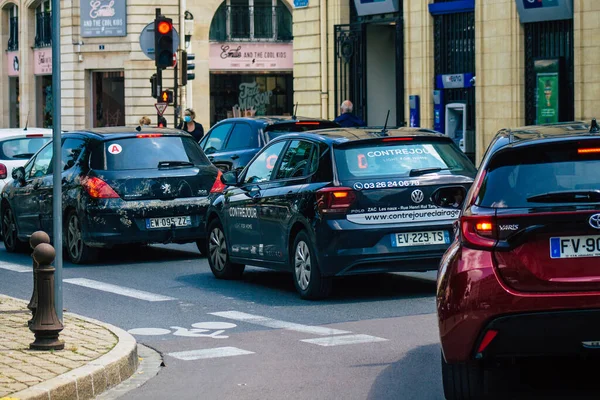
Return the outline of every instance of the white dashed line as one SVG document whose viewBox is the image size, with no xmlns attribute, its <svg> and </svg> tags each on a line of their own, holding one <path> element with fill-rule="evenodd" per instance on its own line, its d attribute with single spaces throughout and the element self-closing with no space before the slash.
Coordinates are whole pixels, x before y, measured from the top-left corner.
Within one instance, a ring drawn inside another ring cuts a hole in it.
<svg viewBox="0 0 600 400">
<path fill-rule="evenodd" d="M 32 267 L 26 267 L 22 265 L 8 262 L 1 262 L 0 260 L 0 269 L 3 269 L 15 272 L 24 273 L 28 272 L 32 274 Z"/>
<path fill-rule="evenodd" d="M 334 335 L 347 334 L 352 332 L 317 326 L 304 325 L 290 322 L 282 321 L 260 316 L 236 311 L 227 311 L 225 312 L 208 313 L 215 316 L 216 316 L 266 327 L 278 329 L 282 329 L 304 333 L 314 334 L 323 336 Z"/>
<path fill-rule="evenodd" d="M 155 302 L 176 300 L 175 298 L 151 293 L 134 289 L 110 284 L 92 280 L 83 278 L 74 278 L 72 279 L 65 279 L 64 282 L 76 285 L 107 292 L 129 297 L 151 302 Z"/>
<path fill-rule="evenodd" d="M 172 353 L 168 353 L 167 355 L 184 361 L 190 361 L 204 359 L 227 357 L 243 355 L 254 354 L 254 352 L 249 351 L 241 349 L 234 347 L 221 347 L 219 348 L 205 349 L 186 351 Z"/>
<path fill-rule="evenodd" d="M 349 335 L 339 336 L 325 337 L 313 339 L 309 339 L 301 340 L 303 342 L 328 347 L 332 346 L 345 345 L 367 343 L 387 341 L 388 339 L 362 334 L 357 334 L 355 335 Z"/>
</svg>

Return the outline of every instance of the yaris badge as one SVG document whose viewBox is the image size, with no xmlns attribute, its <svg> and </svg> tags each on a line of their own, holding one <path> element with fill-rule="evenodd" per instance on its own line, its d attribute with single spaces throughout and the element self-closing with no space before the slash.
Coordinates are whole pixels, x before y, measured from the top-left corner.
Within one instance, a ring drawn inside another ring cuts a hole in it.
<svg viewBox="0 0 600 400">
<path fill-rule="evenodd" d="M 595 214 L 590 217 L 589 222 L 590 226 L 596 229 L 600 229 L 600 214 Z"/>
<path fill-rule="evenodd" d="M 411 199 L 414 203 L 418 203 L 417 204 L 422 202 L 424 198 L 424 194 L 421 190 L 417 189 L 418 190 L 414 190 L 411 194 Z"/>
</svg>

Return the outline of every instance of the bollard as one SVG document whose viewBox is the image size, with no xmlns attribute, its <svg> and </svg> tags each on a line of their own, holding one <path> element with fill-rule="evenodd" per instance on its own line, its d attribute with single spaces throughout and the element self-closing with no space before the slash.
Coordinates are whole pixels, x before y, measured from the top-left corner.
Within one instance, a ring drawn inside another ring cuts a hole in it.
<svg viewBox="0 0 600 400">
<path fill-rule="evenodd" d="M 56 313 L 54 302 L 54 269 L 51 264 L 54 260 L 55 256 L 55 249 L 50 244 L 42 243 L 35 247 L 33 254 L 34 259 L 38 265 L 37 280 L 37 284 L 38 302 L 36 312 L 31 325 L 29 328 L 35 335 L 35 341 L 30 344 L 30 349 L 37 350 L 60 350 L 64 349 L 64 342 L 59 341 L 59 334 L 64 328 Z"/>
<path fill-rule="evenodd" d="M 38 299 L 37 288 L 37 269 L 38 267 L 32 253 L 33 271 L 33 291 L 32 296 L 29 303 L 27 307 L 32 313 L 32 318 L 28 322 L 29 327 L 33 321 L 35 314 L 37 306 Z M 38 231 L 33 233 L 30 239 L 30 246 L 33 251 L 39 244 L 43 243 L 50 244 L 50 239 L 48 234 L 42 231 Z"/>
</svg>

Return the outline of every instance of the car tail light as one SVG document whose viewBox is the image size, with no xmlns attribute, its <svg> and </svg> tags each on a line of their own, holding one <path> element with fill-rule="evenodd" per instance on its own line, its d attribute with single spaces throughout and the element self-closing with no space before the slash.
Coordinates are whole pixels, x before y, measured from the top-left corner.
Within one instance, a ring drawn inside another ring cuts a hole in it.
<svg viewBox="0 0 600 400">
<path fill-rule="evenodd" d="M 101 179 L 96 177 L 87 177 L 82 180 L 82 185 L 85 189 L 90 197 L 95 198 L 119 198 L 119 195 L 113 190 L 111 186 Z"/>
<path fill-rule="evenodd" d="M 150 138 L 161 137 L 164 135 L 159 133 L 154 133 L 152 134 L 139 134 L 135 136 L 138 138 Z"/>
<path fill-rule="evenodd" d="M 35 138 L 42 137 L 45 135 L 41 134 L 26 134 L 26 138 Z"/>
<path fill-rule="evenodd" d="M 462 216 L 460 219 L 460 227 L 463 241 L 468 245 L 480 248 L 492 248 L 496 243 L 496 226 L 495 222 L 491 217 L 485 216 Z"/>
<path fill-rule="evenodd" d="M 219 170 L 215 181 L 210 191 L 210 193 L 222 193 L 226 187 L 226 186 L 221 180 L 222 172 L 223 171 Z"/>
<path fill-rule="evenodd" d="M 411 137 L 393 137 L 389 138 L 390 137 L 382 139 L 382 142 L 388 142 L 405 141 L 411 141 L 414 139 Z"/>
<path fill-rule="evenodd" d="M 581 148 L 579 149 L 578 150 L 578 154 L 585 154 L 596 153 L 600 153 L 600 148 Z"/>
<path fill-rule="evenodd" d="M 318 125 L 321 123 L 317 121 L 300 121 L 295 123 L 297 125 Z"/>
<path fill-rule="evenodd" d="M 5 164 L 0 163 L 0 179 L 6 179 L 7 177 L 7 168 Z"/>
<path fill-rule="evenodd" d="M 488 330 L 485 334 L 478 348 L 476 358 L 481 358 L 482 354 L 485 350 L 498 334 L 498 331 L 494 330 Z"/>
<path fill-rule="evenodd" d="M 317 204 L 318 210 L 322 213 L 346 213 L 356 198 L 355 192 L 351 188 L 343 187 L 328 187 L 317 191 Z"/>
</svg>

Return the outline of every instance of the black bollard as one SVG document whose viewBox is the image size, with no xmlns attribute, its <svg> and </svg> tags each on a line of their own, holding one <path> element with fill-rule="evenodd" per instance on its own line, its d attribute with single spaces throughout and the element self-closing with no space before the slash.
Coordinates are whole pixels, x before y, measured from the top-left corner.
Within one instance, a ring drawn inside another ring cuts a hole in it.
<svg viewBox="0 0 600 400">
<path fill-rule="evenodd" d="M 28 325 L 30 326 L 35 316 L 38 301 L 37 286 L 37 269 L 38 267 L 32 253 L 33 271 L 33 291 L 32 296 L 29 303 L 27 307 L 32 313 L 32 318 L 28 321 Z M 30 239 L 30 246 L 33 251 L 39 244 L 43 243 L 50 244 L 50 239 L 48 234 L 42 231 L 38 231 L 33 233 Z"/>
<path fill-rule="evenodd" d="M 49 244 L 41 243 L 34 249 L 33 256 L 38 265 L 37 283 L 38 299 L 37 309 L 32 323 L 29 328 L 35 335 L 35 341 L 30 344 L 30 349 L 37 350 L 60 350 L 64 349 L 64 342 L 59 340 L 59 334 L 64 328 L 56 313 L 54 302 L 54 274 L 55 270 L 51 264 L 55 258 L 55 249 Z"/>
</svg>

